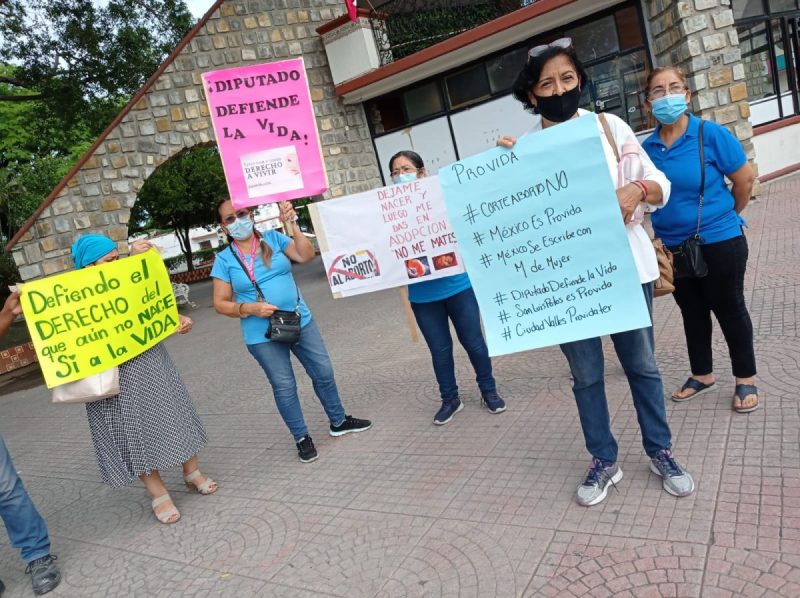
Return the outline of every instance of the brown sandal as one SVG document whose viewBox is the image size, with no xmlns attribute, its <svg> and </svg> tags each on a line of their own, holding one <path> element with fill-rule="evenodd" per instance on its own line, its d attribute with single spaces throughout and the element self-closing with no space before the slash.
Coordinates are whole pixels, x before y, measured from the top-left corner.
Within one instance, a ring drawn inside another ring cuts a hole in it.
<svg viewBox="0 0 800 598">
<path fill-rule="evenodd" d="M 199 484 L 195 480 L 204 474 L 200 473 L 199 469 L 197 469 L 184 477 L 185 484 L 189 489 L 193 489 L 203 495 L 210 495 L 217 491 L 218 487 L 217 483 L 209 477 L 205 476 L 205 481 Z"/>
<path fill-rule="evenodd" d="M 755 385 L 745 384 L 736 384 L 732 407 L 737 413 L 747 413 L 755 411 L 759 406 L 759 400 L 757 387 Z M 756 400 L 755 404 L 749 407 L 744 407 L 743 405 L 749 396 L 755 396 Z"/>
</svg>

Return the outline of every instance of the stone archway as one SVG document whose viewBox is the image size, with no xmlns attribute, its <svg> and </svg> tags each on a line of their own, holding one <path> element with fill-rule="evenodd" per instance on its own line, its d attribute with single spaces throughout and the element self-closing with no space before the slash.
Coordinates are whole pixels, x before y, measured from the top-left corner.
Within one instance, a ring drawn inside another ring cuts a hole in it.
<svg viewBox="0 0 800 598">
<path fill-rule="evenodd" d="M 88 232 L 102 232 L 117 242 L 122 253 L 127 253 L 128 221 L 138 191 L 157 166 L 186 149 L 215 141 L 201 80 L 203 71 L 300 56 L 304 56 L 330 185 L 329 197 L 364 191 L 382 183 L 362 104 L 345 105 L 336 95 L 322 42 L 314 29 L 336 17 L 326 0 L 301 0 L 289 3 L 283 0 L 218 0 L 51 194 L 9 244 L 23 280 L 29 280 L 71 269 L 70 247 L 77 237 Z"/>
</svg>

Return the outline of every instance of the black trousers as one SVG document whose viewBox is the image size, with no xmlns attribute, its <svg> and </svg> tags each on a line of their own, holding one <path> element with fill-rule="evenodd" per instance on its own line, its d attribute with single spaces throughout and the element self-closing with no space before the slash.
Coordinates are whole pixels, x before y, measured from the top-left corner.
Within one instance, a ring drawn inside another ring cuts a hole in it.
<svg viewBox="0 0 800 598">
<path fill-rule="evenodd" d="M 676 279 L 674 296 L 682 314 L 691 371 L 695 375 L 705 375 L 713 372 L 711 312 L 713 312 L 720 326 L 727 343 L 732 363 L 732 372 L 735 377 L 746 378 L 756 374 L 752 324 L 744 299 L 744 278 L 748 256 L 748 247 L 745 235 L 720 242 L 703 245 L 702 252 L 708 267 L 708 276 L 701 278 Z"/>
</svg>

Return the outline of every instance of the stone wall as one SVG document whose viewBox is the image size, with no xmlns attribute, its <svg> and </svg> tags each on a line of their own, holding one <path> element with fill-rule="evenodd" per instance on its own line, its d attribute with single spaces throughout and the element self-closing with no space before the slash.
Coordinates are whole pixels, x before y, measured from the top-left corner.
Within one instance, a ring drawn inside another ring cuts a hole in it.
<svg viewBox="0 0 800 598">
<path fill-rule="evenodd" d="M 752 141 L 753 131 L 748 119 L 750 112 L 745 74 L 730 0 L 644 0 L 643 6 L 648 16 L 653 41 L 652 48 L 656 66 L 678 65 L 687 73 L 692 94 L 692 109 L 694 114 L 726 126 L 739 139 L 751 163 L 755 157 Z M 759 185 L 757 181 L 752 194 L 760 195 Z"/>
<path fill-rule="evenodd" d="M 185 149 L 215 141 L 201 82 L 201 72 L 253 63 L 304 56 L 330 184 L 327 196 L 338 196 L 363 191 L 382 184 L 362 105 L 345 106 L 336 96 L 324 49 L 315 29 L 340 15 L 345 9 L 342 0 L 227 0 L 221 5 L 79 169 L 55 199 L 14 247 L 13 254 L 23 280 L 29 280 L 71 269 L 70 247 L 76 238 L 89 232 L 104 233 L 117 242 L 121 253 L 127 253 L 128 224 L 130 211 L 145 180 L 162 163 Z"/>
</svg>

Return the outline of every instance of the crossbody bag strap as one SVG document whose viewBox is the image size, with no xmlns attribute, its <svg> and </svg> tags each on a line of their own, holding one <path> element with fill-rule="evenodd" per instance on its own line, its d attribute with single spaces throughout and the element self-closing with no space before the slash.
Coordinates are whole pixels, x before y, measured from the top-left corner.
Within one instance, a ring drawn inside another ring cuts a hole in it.
<svg viewBox="0 0 800 598">
<path fill-rule="evenodd" d="M 700 233 L 702 210 L 704 197 L 705 181 L 704 143 L 703 142 L 703 129 L 704 121 L 701 119 L 698 129 L 698 139 L 701 175 L 700 182 L 699 204 L 698 211 L 698 219 L 695 237 L 699 239 Z"/>
<path fill-rule="evenodd" d="M 621 159 L 620 156 L 619 151 L 616 145 L 616 141 L 611 131 L 604 113 L 599 113 L 598 116 L 607 139 L 613 150 L 617 163 L 619 163 Z"/>
<path fill-rule="evenodd" d="M 258 300 L 261 302 L 266 302 L 265 298 L 258 284 L 255 279 L 250 277 L 250 273 L 233 247 L 229 247 L 229 249 L 241 267 L 247 277 L 251 282 L 256 292 Z"/>
</svg>

